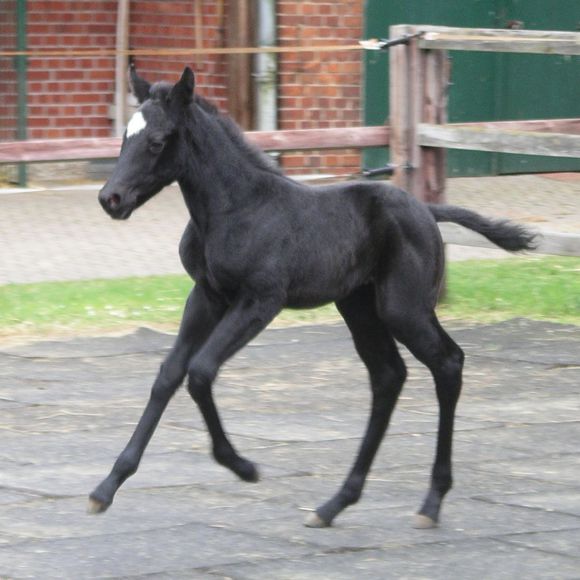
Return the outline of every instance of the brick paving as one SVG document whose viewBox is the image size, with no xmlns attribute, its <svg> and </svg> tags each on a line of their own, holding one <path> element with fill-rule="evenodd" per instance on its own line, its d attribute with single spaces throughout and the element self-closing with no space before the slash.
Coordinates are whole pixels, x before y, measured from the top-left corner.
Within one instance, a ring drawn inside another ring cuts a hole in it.
<svg viewBox="0 0 580 580">
<path fill-rule="evenodd" d="M 187 221 L 187 213 L 177 187 L 168 188 L 135 213 L 128 222 L 115 222 L 106 216 L 96 201 L 98 186 L 79 187 L 12 193 L 0 189 L 0 284 L 152 275 L 183 272 L 177 254 L 179 239 Z M 511 218 L 545 230 L 580 233 L 580 173 L 562 176 L 524 175 L 520 176 L 449 179 L 448 202 L 475 209 L 486 215 Z M 456 247 L 449 251 L 451 259 L 494 257 L 508 257 L 505 252 L 486 249 Z"/>
</svg>

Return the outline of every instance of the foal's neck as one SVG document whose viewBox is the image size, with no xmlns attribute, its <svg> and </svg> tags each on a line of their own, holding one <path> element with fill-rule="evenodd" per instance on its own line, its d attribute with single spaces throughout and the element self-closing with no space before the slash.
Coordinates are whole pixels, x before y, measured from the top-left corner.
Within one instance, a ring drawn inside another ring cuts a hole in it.
<svg viewBox="0 0 580 580">
<path fill-rule="evenodd" d="M 219 219 L 225 213 L 230 214 L 255 202 L 260 192 L 268 191 L 268 182 L 277 177 L 283 178 L 282 174 L 259 152 L 246 142 L 240 130 L 227 118 L 198 109 L 195 114 L 195 120 L 186 126 L 185 131 L 189 131 L 185 168 L 181 177 L 178 181 L 191 216 L 202 230 L 206 229 L 213 219 Z"/>
</svg>

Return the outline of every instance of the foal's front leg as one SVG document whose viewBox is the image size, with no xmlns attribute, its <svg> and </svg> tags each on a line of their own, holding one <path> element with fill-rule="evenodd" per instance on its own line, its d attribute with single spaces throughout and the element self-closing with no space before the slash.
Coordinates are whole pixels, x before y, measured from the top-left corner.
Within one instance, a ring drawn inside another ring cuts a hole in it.
<svg viewBox="0 0 580 580">
<path fill-rule="evenodd" d="M 223 305 L 211 299 L 202 284 L 198 284 L 191 293 L 187 302 L 176 342 L 163 363 L 152 388 L 149 400 L 142 416 L 129 442 L 116 461 L 110 473 L 90 495 L 88 511 L 92 513 L 103 513 L 111 504 L 118 489 L 126 479 L 135 473 L 145 450 L 169 401 L 184 379 L 191 357 L 201 346 L 222 316 L 224 309 Z"/>
<path fill-rule="evenodd" d="M 188 389 L 191 396 L 198 406 L 206 423 L 212 442 L 214 456 L 217 462 L 228 468 L 244 481 L 255 482 L 259 477 L 258 470 L 253 463 L 239 456 L 225 434 L 212 394 L 212 384 L 221 365 L 266 327 L 282 308 L 282 300 L 275 297 L 257 298 L 250 295 L 242 295 L 227 311 L 205 344 L 193 358 L 188 369 L 189 378 Z"/>
</svg>

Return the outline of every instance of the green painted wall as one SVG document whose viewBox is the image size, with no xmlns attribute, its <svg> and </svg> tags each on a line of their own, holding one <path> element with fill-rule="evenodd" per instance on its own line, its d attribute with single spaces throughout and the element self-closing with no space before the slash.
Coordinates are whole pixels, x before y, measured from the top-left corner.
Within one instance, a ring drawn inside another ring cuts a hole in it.
<svg viewBox="0 0 580 580">
<path fill-rule="evenodd" d="M 580 117 L 580 57 L 454 51 L 449 53 L 452 60 L 452 84 L 449 95 L 449 122 L 455 122 Z M 396 24 L 425 24 L 446 26 L 492 28 L 505 28 L 509 21 L 520 20 L 526 30 L 580 30 L 580 0 L 423 0 L 407 0 L 401 3 L 390 0 L 366 0 L 365 38 L 388 37 L 389 26 Z M 580 170 L 580 160 L 449 150 L 448 155 L 448 172 L 449 176 L 529 172 Z M 384 124 L 388 116 L 388 54 L 369 51 L 365 53 L 365 123 L 371 125 Z M 387 163 L 388 152 L 376 150 L 366 152 L 364 162 L 367 167 L 375 167 Z"/>
</svg>

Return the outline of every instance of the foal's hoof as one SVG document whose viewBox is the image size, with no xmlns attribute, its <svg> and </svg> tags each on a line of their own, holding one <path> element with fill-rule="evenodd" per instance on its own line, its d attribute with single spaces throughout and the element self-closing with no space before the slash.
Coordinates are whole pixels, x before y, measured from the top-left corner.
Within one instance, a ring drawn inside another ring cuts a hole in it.
<svg viewBox="0 0 580 580">
<path fill-rule="evenodd" d="M 258 482 L 260 478 L 257 466 L 252 462 L 232 452 L 224 453 L 218 453 L 214 451 L 214 458 L 219 464 L 229 469 L 243 481 L 253 483 Z"/>
<path fill-rule="evenodd" d="M 241 460 L 235 468 L 235 472 L 239 478 L 246 482 L 255 483 L 259 481 L 260 477 L 259 471 L 257 466 L 253 463 L 247 460 Z"/>
<path fill-rule="evenodd" d="M 92 497 L 89 497 L 89 501 L 87 507 L 87 513 L 93 515 L 103 513 L 109 508 L 111 504 L 100 501 Z"/>
<path fill-rule="evenodd" d="M 102 513 L 106 511 L 108 507 L 107 505 L 95 499 L 89 498 L 87 509 L 87 513 L 93 515 Z"/>
<path fill-rule="evenodd" d="M 308 515 L 304 522 L 304 526 L 311 528 L 323 528 L 330 527 L 331 522 L 327 522 L 319 516 L 317 512 L 313 512 Z"/>
<path fill-rule="evenodd" d="M 427 516 L 422 514 L 415 514 L 413 522 L 413 528 L 418 529 L 429 529 L 434 528 L 438 526 L 438 522 Z"/>
</svg>

